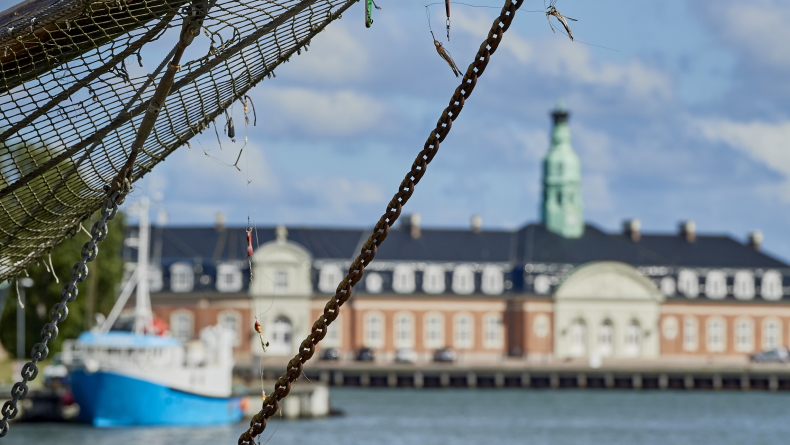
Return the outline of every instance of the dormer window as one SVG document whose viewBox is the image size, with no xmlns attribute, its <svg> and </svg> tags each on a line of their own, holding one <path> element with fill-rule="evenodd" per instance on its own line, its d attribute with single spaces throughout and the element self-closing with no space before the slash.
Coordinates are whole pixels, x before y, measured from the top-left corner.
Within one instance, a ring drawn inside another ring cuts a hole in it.
<svg viewBox="0 0 790 445">
<path fill-rule="evenodd" d="M 149 291 L 154 292 L 158 292 L 162 290 L 163 286 L 163 277 L 162 268 L 155 266 L 148 266 L 148 281 Z"/>
<path fill-rule="evenodd" d="M 413 293 L 415 290 L 415 274 L 414 269 L 411 265 L 400 264 L 395 267 L 393 273 L 393 290 L 398 293 Z"/>
<path fill-rule="evenodd" d="M 242 272 L 237 265 L 230 263 L 225 263 L 217 265 L 217 270 L 216 287 L 219 292 L 237 292 L 241 290 L 243 286 Z"/>
<path fill-rule="evenodd" d="M 319 273 L 319 278 L 318 287 L 320 292 L 327 293 L 335 293 L 336 289 L 342 278 L 342 272 L 339 266 L 332 264 L 327 264 L 322 267 Z"/>
<path fill-rule="evenodd" d="M 781 299 L 783 294 L 782 285 L 782 275 L 777 271 L 771 270 L 764 273 L 761 280 L 760 292 L 762 297 L 767 300 L 777 300 Z"/>
<path fill-rule="evenodd" d="M 676 290 L 675 280 L 671 277 L 667 276 L 662 278 L 660 282 L 660 288 L 662 293 L 666 296 L 672 296 L 675 294 Z"/>
<path fill-rule="evenodd" d="M 289 283 L 287 271 L 283 270 L 279 270 L 275 272 L 274 288 L 275 292 L 287 292 Z"/>
<path fill-rule="evenodd" d="M 188 263 L 182 262 L 171 264 L 170 269 L 170 291 L 179 293 L 192 291 L 194 284 L 194 273 L 192 267 Z"/>
<path fill-rule="evenodd" d="M 754 274 L 751 271 L 742 270 L 735 273 L 733 292 L 736 298 L 743 300 L 749 300 L 754 298 L 755 294 Z"/>
<path fill-rule="evenodd" d="M 431 294 L 439 294 L 444 292 L 446 287 L 445 280 L 445 270 L 443 267 L 436 265 L 431 265 L 426 267 L 423 273 L 423 279 L 422 288 L 424 292 Z"/>
<path fill-rule="evenodd" d="M 726 274 L 722 271 L 718 270 L 713 270 L 708 272 L 705 279 L 705 293 L 708 298 L 713 299 L 721 299 L 726 296 L 727 292 Z"/>
<path fill-rule="evenodd" d="M 502 293 L 504 289 L 503 271 L 498 266 L 488 265 L 483 268 L 481 285 L 481 289 L 483 293 L 491 295 L 497 295 Z"/>
<path fill-rule="evenodd" d="M 548 294 L 550 290 L 551 285 L 550 278 L 547 276 L 542 274 L 535 277 L 533 285 L 534 292 L 537 294 Z"/>
<path fill-rule="evenodd" d="M 678 273 L 678 290 L 684 295 L 689 298 L 696 298 L 699 294 L 699 279 L 697 273 L 691 270 L 683 269 Z"/>
<path fill-rule="evenodd" d="M 453 272 L 452 285 L 452 290 L 457 294 L 469 294 L 473 293 L 475 289 L 474 276 L 474 271 L 469 265 L 458 265 Z"/>
<path fill-rule="evenodd" d="M 365 289 L 370 293 L 381 293 L 383 286 L 383 279 L 380 273 L 374 272 L 365 272 Z"/>
</svg>

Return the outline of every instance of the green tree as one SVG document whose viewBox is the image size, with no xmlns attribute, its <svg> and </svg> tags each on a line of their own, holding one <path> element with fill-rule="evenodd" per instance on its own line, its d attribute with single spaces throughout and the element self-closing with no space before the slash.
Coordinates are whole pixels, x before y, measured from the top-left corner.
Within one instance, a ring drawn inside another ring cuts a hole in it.
<svg viewBox="0 0 790 445">
<path fill-rule="evenodd" d="M 78 285 L 78 298 L 68 305 L 69 314 L 66 320 L 60 323 L 58 337 L 49 345 L 50 353 L 60 351 L 63 339 L 74 339 L 93 323 L 92 314 L 98 312 L 107 315 L 114 304 L 123 276 L 123 266 L 122 251 L 125 227 L 123 214 L 119 212 L 117 216 L 108 224 L 109 232 L 107 236 L 99 245 L 99 253 L 94 261 L 88 264 L 89 274 L 86 280 Z M 73 265 L 79 261 L 82 247 L 90 238 L 83 231 L 79 231 L 74 237 L 66 239 L 54 248 L 51 253 L 53 267 L 61 283 L 57 282 L 41 261 L 49 261 L 46 256 L 37 264 L 28 268 L 27 272 L 34 282 L 33 287 L 25 289 L 25 357 L 29 356 L 30 351 L 34 344 L 40 341 L 40 333 L 42 326 L 50 320 L 50 311 L 53 305 L 61 300 L 60 295 L 64 282 L 70 278 Z M 12 281 L 0 324 L 0 341 L 11 355 L 16 355 L 16 335 L 17 329 L 16 316 L 17 296 L 15 287 Z M 92 225 L 101 216 L 99 211 L 82 224 L 89 230 Z"/>
</svg>

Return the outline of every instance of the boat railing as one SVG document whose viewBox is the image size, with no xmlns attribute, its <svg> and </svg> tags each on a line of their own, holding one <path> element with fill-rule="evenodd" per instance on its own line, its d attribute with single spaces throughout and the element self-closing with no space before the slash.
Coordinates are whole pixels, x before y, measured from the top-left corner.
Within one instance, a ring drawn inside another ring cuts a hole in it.
<svg viewBox="0 0 790 445">
<path fill-rule="evenodd" d="M 114 368 L 131 367 L 142 368 L 183 366 L 184 354 L 182 347 L 177 346 L 157 348 L 145 347 L 128 347 L 89 345 L 80 344 L 72 340 L 63 343 L 62 357 L 64 364 L 74 366 L 84 365 L 89 361 L 94 362 L 104 368 Z"/>
</svg>

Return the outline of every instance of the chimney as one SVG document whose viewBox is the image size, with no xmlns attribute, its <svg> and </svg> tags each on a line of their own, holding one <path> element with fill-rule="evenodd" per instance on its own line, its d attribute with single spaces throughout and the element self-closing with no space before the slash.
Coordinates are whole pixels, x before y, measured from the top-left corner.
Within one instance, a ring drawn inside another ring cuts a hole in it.
<svg viewBox="0 0 790 445">
<path fill-rule="evenodd" d="M 482 217 L 479 215 L 473 215 L 471 218 L 471 228 L 474 233 L 480 233 L 482 229 Z"/>
<path fill-rule="evenodd" d="M 415 212 L 407 216 L 403 221 L 402 225 L 404 230 L 408 231 L 413 239 L 418 239 L 421 235 L 420 225 L 421 219 L 420 214 Z"/>
<path fill-rule="evenodd" d="M 763 232 L 759 231 L 754 231 L 749 234 L 748 246 L 759 252 L 763 241 Z"/>
<path fill-rule="evenodd" d="M 638 242 L 641 238 L 641 221 L 635 218 L 624 221 L 623 226 L 623 234 L 634 242 Z"/>
<path fill-rule="evenodd" d="M 688 220 L 683 222 L 679 226 L 679 235 L 687 241 L 690 242 L 694 242 L 696 239 L 696 226 L 693 220 Z"/>
<path fill-rule="evenodd" d="M 220 231 L 224 230 L 225 226 L 226 218 L 224 212 L 216 212 L 215 215 L 215 230 Z"/>
</svg>

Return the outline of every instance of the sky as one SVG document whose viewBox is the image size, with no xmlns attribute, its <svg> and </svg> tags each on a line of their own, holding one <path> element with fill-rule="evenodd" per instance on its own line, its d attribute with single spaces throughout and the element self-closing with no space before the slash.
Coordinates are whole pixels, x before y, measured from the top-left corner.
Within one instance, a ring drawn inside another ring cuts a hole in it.
<svg viewBox="0 0 790 445">
<path fill-rule="evenodd" d="M 790 82 L 790 3 L 785 0 L 660 0 L 560 0 L 556 8 L 579 21 L 571 23 L 577 42 L 551 30 L 542 12 L 543 1 L 528 0 L 519 13 L 404 212 L 420 212 L 425 227 L 465 228 L 473 214 L 481 215 L 485 229 L 514 229 L 540 219 L 541 161 L 549 147 L 550 111 L 560 98 L 570 111 L 573 145 L 582 160 L 584 219 L 604 230 L 620 231 L 623 219 L 640 218 L 645 233 L 673 233 L 681 220 L 694 220 L 700 234 L 727 234 L 743 242 L 752 230 L 764 231 L 766 252 L 790 261 Z M 241 173 L 219 161 L 232 164 L 241 144 L 224 143 L 221 151 L 212 135 L 177 151 L 138 184 L 135 194 L 155 197 L 170 226 L 213 225 L 216 212 L 223 212 L 231 225 L 245 225 L 249 216 L 258 226 L 373 227 L 447 103 L 459 81 L 434 49 L 423 2 L 419 0 L 379 0 L 372 28 L 364 28 L 362 3 L 355 5 L 312 42 L 311 48 L 277 70 L 277 77 L 260 83 L 252 92 L 259 124 L 250 128 Z M 443 5 L 430 6 L 432 27 L 463 71 L 470 62 L 502 3 L 492 0 L 466 0 L 471 4 L 496 8 L 475 8 L 453 2 L 450 43 L 445 37 Z"/>
</svg>

